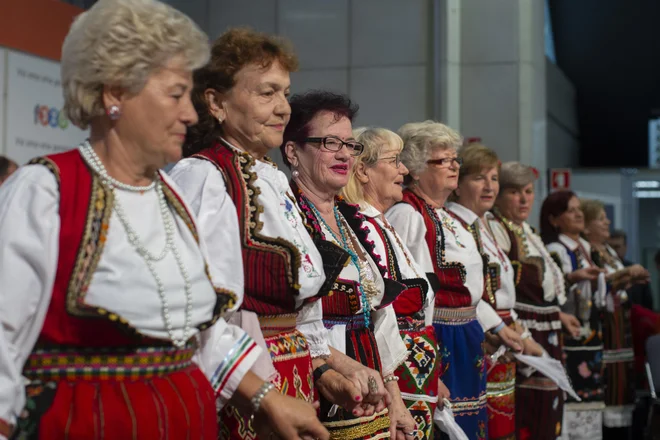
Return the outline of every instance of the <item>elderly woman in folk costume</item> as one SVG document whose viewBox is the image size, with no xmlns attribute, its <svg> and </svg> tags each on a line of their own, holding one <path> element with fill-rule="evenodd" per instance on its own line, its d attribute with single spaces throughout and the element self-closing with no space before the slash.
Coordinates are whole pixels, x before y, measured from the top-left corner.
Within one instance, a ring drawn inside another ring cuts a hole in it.
<svg viewBox="0 0 660 440">
<path fill-rule="evenodd" d="M 359 211 L 359 207 L 348 203 L 337 195 L 347 184 L 355 158 L 363 153 L 364 146 L 353 137 L 352 122 L 358 108 L 345 96 L 323 91 L 315 91 L 291 97 L 292 116 L 284 137 L 283 154 L 292 171 L 292 184 L 302 208 L 307 212 L 308 222 L 319 240 L 331 245 L 343 255 L 342 260 L 350 259 L 335 281 L 332 294 L 323 298 L 323 319 L 335 347 L 340 347 L 352 358 L 372 369 L 369 386 L 376 392 L 385 388 L 391 398 L 387 403 L 387 410 L 379 403 L 373 416 L 357 418 L 343 410 L 334 415 L 322 400 L 321 419 L 333 438 L 382 438 L 390 435 L 401 440 L 414 438 L 417 432 L 414 421 L 402 401 L 394 372 L 408 356 L 407 348 L 399 336 L 395 312 L 391 304 L 406 286 L 386 277 L 385 261 L 376 252 L 365 218 Z"/>
<path fill-rule="evenodd" d="M 495 219 L 491 211 L 500 190 L 499 176 L 500 172 L 500 162 L 495 152 L 483 145 L 474 143 L 460 149 L 459 156 L 463 162 L 457 188 L 451 198 L 455 203 L 449 204 L 449 209 L 456 209 L 459 204 L 462 211 L 468 210 L 479 218 L 478 227 L 473 230 L 483 255 L 487 257 L 485 280 L 485 298 L 495 309 L 506 325 L 516 330 L 523 339 L 525 354 L 541 356 L 544 350 L 533 340 L 530 332 L 519 319 L 514 309 L 516 302 L 515 269 L 505 252 L 499 247 L 490 224 Z M 508 438 L 516 435 L 516 418 L 515 414 L 516 400 L 515 390 L 516 368 L 515 360 L 503 355 L 493 366 L 487 356 L 488 380 L 487 387 L 489 423 L 489 437 L 494 438 Z M 487 343 L 491 355 L 498 345 L 496 341 L 493 345 Z"/>
<path fill-rule="evenodd" d="M 407 179 L 409 184 L 404 193 L 402 203 L 396 204 L 385 214 L 424 271 L 435 273 L 440 282 L 435 292 L 433 324 L 442 361 L 441 379 L 451 393 L 452 408 L 457 421 L 470 439 L 487 439 L 486 391 L 486 377 L 484 351 L 484 330 L 498 335 L 500 341 L 518 351 L 522 349 L 522 343 L 518 334 L 504 324 L 493 308 L 482 298 L 484 291 L 484 266 L 482 257 L 471 229 L 478 219 L 475 214 L 469 217 L 467 226 L 457 215 L 443 208 L 447 199 L 457 186 L 461 161 L 457 156 L 457 149 L 462 143 L 462 137 L 455 131 L 441 123 L 427 121 L 404 125 L 399 132 L 404 142 L 401 158 L 410 173 Z"/>
<path fill-rule="evenodd" d="M 442 407 L 442 400 L 449 397 L 449 391 L 439 379 L 440 362 L 435 333 L 432 325 L 434 293 L 431 284 L 437 286 L 438 282 L 435 273 L 425 273 L 413 258 L 408 248 L 385 217 L 384 213 L 403 198 L 403 181 L 409 170 L 401 163 L 400 154 L 403 147 L 403 140 L 395 133 L 383 128 L 365 128 L 353 130 L 356 140 L 364 145 L 364 153 L 356 158 L 348 183 L 342 192 L 349 203 L 359 204 L 361 213 L 366 217 L 370 235 L 387 269 L 387 277 L 403 283 L 408 287 L 393 303 L 401 336 L 409 351 L 408 358 L 395 372 L 404 402 L 417 424 L 416 439 L 434 439 L 433 417 L 436 406 Z M 434 278 L 434 283 L 429 283 L 427 277 Z"/>
<path fill-rule="evenodd" d="M 571 334 L 576 334 L 579 328 L 579 321 L 572 315 L 561 312 L 560 306 L 566 302 L 563 273 L 545 247 L 541 239 L 527 222 L 534 202 L 534 182 L 537 178 L 533 169 L 517 162 L 502 163 L 499 174 L 499 192 L 489 223 L 495 239 L 512 263 L 516 278 L 516 301 L 514 309 L 520 322 L 548 355 L 558 360 L 562 359 L 562 339 L 560 333 L 562 326 Z M 554 382 L 537 372 L 529 376 L 518 371 L 516 385 L 516 424 L 518 437 L 554 440 L 562 433 L 563 393 Z M 539 412 L 545 417 L 538 417 Z"/>
<path fill-rule="evenodd" d="M 180 158 L 187 129 L 198 120 L 190 99 L 192 72 L 208 60 L 208 39 L 189 18 L 169 6 L 153 0 L 101 0 L 75 20 L 61 50 L 66 115 L 80 128 L 91 128 L 90 138 L 74 150 L 37 159 L 17 171 L 0 189 L 0 204 L 5 208 L 0 217 L 0 284 L 4 286 L 0 346 L 0 437 L 32 438 L 47 439 L 134 438 L 189 438 L 215 440 L 217 436 L 216 407 L 230 401 L 253 411 L 266 422 L 264 428 L 290 438 L 302 433 L 327 438 L 310 405 L 297 406 L 298 420 L 287 418 L 288 399 L 282 396 L 263 394 L 263 381 L 249 371 L 261 351 L 252 339 L 238 328 L 227 324 L 221 316 L 240 307 L 244 280 L 234 275 L 240 264 L 236 222 L 231 212 L 220 212 L 218 218 L 228 230 L 224 243 L 232 265 L 206 270 L 204 243 L 188 206 L 179 195 L 177 187 L 158 169 Z M 23 376 L 29 380 L 25 390 Z"/>
<path fill-rule="evenodd" d="M 173 178 L 182 187 L 200 221 L 200 231 L 208 243 L 211 266 L 222 267 L 227 264 L 223 225 L 217 221 L 217 211 L 231 205 L 238 216 L 245 278 L 245 300 L 236 320 L 267 348 L 265 356 L 254 370 L 282 393 L 310 403 L 318 400 L 315 389 L 326 399 L 361 417 L 373 415 L 375 408 L 363 405 L 369 393 L 369 370 L 332 347 L 322 320 L 321 298 L 329 294 L 333 283 L 343 264 L 319 244 L 314 243 L 306 228 L 286 177 L 265 155 L 280 146 L 291 112 L 287 98 L 290 86 L 290 72 L 297 68 L 297 58 L 285 42 L 272 36 L 245 29 L 229 29 L 213 43 L 211 61 L 196 72 L 193 99 L 201 121 L 189 134 L 184 151 L 188 157 L 177 164 L 171 172 Z M 253 424 L 248 415 L 237 406 L 226 406 L 220 413 L 221 438 L 253 438 L 260 425 Z M 372 390 L 368 404 L 384 406 L 385 389 Z M 292 419 L 297 418 L 297 405 L 291 405 L 288 411 Z"/>
<path fill-rule="evenodd" d="M 637 283 L 649 283 L 649 272 L 638 264 L 625 267 L 613 249 L 607 244 L 610 234 L 610 222 L 602 202 L 595 200 L 582 200 L 580 206 L 583 213 L 585 226 L 583 235 L 591 246 L 591 258 L 597 266 L 605 270 L 608 277 L 618 277 L 626 281 L 622 283 L 623 289 L 617 290 L 610 289 L 606 299 L 606 306 L 603 311 L 603 337 L 604 345 L 603 360 L 605 372 L 605 400 L 606 406 L 603 417 L 605 439 L 629 438 L 631 430 L 635 397 L 632 370 L 634 358 L 630 321 L 630 305 L 626 289 Z"/>
</svg>

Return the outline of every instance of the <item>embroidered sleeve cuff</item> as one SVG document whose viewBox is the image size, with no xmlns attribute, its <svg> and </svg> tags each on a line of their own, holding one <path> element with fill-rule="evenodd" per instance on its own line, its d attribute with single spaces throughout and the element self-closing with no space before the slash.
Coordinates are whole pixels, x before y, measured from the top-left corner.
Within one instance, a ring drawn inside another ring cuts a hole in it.
<svg viewBox="0 0 660 440">
<path fill-rule="evenodd" d="M 211 384 L 218 397 L 217 405 L 219 410 L 231 398 L 244 376 L 255 362 L 261 353 L 261 348 L 245 333 L 236 343 L 218 366 L 215 371 L 211 379 Z"/>
<path fill-rule="evenodd" d="M 298 325 L 297 328 L 306 338 L 312 358 L 325 357 L 330 356 L 331 354 L 328 344 L 328 332 L 325 328 L 322 323 L 314 323 L 312 324 L 308 324 Z"/>
</svg>

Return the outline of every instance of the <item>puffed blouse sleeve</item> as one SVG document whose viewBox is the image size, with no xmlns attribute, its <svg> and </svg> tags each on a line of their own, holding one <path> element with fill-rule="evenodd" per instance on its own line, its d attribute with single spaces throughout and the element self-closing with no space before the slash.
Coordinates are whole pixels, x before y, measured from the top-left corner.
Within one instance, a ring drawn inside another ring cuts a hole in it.
<svg viewBox="0 0 660 440">
<path fill-rule="evenodd" d="M 50 301 L 58 263 L 60 222 L 59 211 L 59 193 L 58 184 L 53 174 L 43 165 L 30 165 L 19 168 L 0 188 L 0 309 L 0 413 L 0 438 L 9 434 L 9 426 L 14 424 L 25 403 L 25 396 L 22 369 L 41 332 Z"/>
<path fill-rule="evenodd" d="M 197 221 L 201 249 L 208 264 L 214 287 L 230 290 L 238 296 L 238 300 L 223 319 L 218 320 L 212 327 L 199 334 L 200 349 L 196 360 L 209 379 L 218 396 L 218 406 L 225 404 L 233 394 L 246 373 L 251 370 L 264 380 L 268 380 L 274 373 L 256 315 L 250 312 L 238 310 L 242 301 L 243 293 L 243 270 L 239 231 L 235 207 L 227 193 L 222 175 L 212 164 L 205 161 L 192 159 L 173 168 L 170 173 Z"/>
</svg>

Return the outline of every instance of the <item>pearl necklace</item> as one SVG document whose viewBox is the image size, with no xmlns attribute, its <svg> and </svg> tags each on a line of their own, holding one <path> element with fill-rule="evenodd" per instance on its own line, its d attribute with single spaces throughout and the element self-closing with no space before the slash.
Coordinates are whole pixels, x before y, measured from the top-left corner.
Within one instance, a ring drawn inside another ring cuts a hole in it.
<svg viewBox="0 0 660 440">
<path fill-rule="evenodd" d="M 109 186 L 132 192 L 144 192 L 152 190 L 156 186 L 156 182 L 159 180 L 157 174 L 155 174 L 155 178 L 149 185 L 143 186 L 136 186 L 123 183 L 112 177 L 108 173 L 97 154 L 96 154 L 88 141 L 85 141 L 83 145 L 80 149 L 81 152 L 90 165 L 100 176 L 103 181 Z"/>
<path fill-rule="evenodd" d="M 174 219 L 164 195 L 161 182 L 159 177 L 156 173 L 155 180 L 148 186 L 133 186 L 122 183 L 109 176 L 102 162 L 89 143 L 85 142 L 79 149 L 80 153 L 93 170 L 100 176 L 102 183 L 110 188 L 114 197 L 114 204 L 113 208 L 124 228 L 128 239 L 137 252 L 144 260 L 148 269 L 155 281 L 162 306 L 162 315 L 167 332 L 174 346 L 178 348 L 183 348 L 192 333 L 192 289 L 189 275 L 178 250 L 174 243 L 174 232 L 175 228 Z M 163 220 L 166 236 L 166 242 L 162 251 L 155 256 L 141 241 L 136 231 L 131 225 L 116 193 L 117 188 L 133 192 L 141 192 L 150 190 L 155 188 L 159 202 L 161 216 Z M 181 338 L 176 338 L 171 320 L 169 305 L 165 291 L 164 283 L 156 271 L 154 263 L 163 260 L 171 250 L 184 282 L 184 288 L 186 303 L 183 333 Z"/>
</svg>

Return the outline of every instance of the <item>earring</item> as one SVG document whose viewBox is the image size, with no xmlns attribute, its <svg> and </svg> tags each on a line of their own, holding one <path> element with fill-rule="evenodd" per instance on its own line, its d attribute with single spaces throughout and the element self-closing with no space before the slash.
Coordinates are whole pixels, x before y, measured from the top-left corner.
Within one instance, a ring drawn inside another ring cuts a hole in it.
<svg viewBox="0 0 660 440">
<path fill-rule="evenodd" d="M 119 119 L 121 112 L 120 108 L 117 105 L 113 105 L 107 110 L 107 114 L 111 120 L 115 121 Z"/>
<path fill-rule="evenodd" d="M 224 123 L 223 122 L 223 120 L 221 116 L 218 116 L 217 119 L 220 124 Z"/>
<path fill-rule="evenodd" d="M 298 170 L 296 169 L 295 168 L 292 172 L 292 176 L 294 179 L 298 178 L 300 174 Z"/>
</svg>

